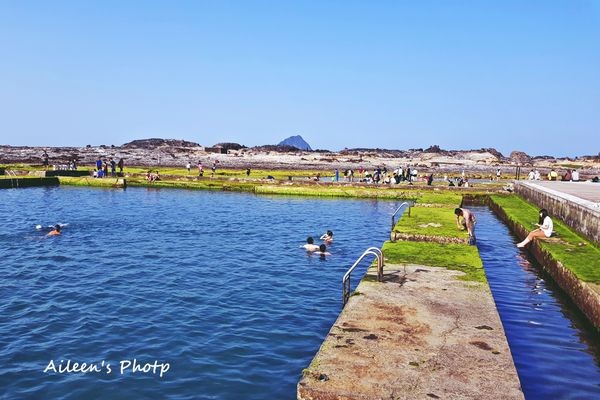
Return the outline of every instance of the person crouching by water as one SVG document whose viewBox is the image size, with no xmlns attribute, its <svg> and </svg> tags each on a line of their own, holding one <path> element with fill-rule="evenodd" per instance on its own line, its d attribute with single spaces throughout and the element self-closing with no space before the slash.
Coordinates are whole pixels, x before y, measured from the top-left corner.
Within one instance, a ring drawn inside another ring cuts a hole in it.
<svg viewBox="0 0 600 400">
<path fill-rule="evenodd" d="M 333 232 L 330 230 L 326 230 L 328 231 L 319 238 L 325 242 L 325 243 L 329 244 L 333 242 Z"/>
<path fill-rule="evenodd" d="M 537 224 L 535 224 L 538 228 L 529 233 L 527 237 L 521 242 L 517 244 L 517 247 L 521 248 L 525 247 L 528 243 L 532 241 L 536 238 L 548 238 L 552 235 L 553 229 L 553 223 L 552 219 L 548 215 L 548 211 L 545 209 L 541 209 L 539 212 L 539 220 Z"/>
<path fill-rule="evenodd" d="M 57 224 L 46 236 L 54 236 L 61 235 L 61 229 L 60 225 Z"/>
<path fill-rule="evenodd" d="M 456 208 L 454 212 L 456 216 L 456 222 L 459 229 L 467 229 L 469 236 L 469 244 L 475 244 L 476 240 L 474 232 L 474 229 L 476 221 L 475 215 L 470 211 L 464 208 Z"/>
<path fill-rule="evenodd" d="M 305 245 L 301 246 L 309 252 L 314 252 L 319 250 L 319 246 L 316 245 L 315 246 L 313 237 L 309 237 L 307 238 L 307 242 Z"/>
</svg>

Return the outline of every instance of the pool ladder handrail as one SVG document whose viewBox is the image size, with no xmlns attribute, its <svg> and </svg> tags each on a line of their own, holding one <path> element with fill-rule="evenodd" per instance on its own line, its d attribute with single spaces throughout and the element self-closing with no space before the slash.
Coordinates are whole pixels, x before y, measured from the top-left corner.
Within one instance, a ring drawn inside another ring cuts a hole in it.
<svg viewBox="0 0 600 400">
<path fill-rule="evenodd" d="M 383 279 L 383 273 L 384 261 L 383 254 L 379 248 L 375 247 L 370 247 L 363 252 L 363 253 L 350 268 L 344 275 L 342 279 L 342 307 L 346 305 L 350 296 L 350 277 L 352 272 L 363 259 L 368 255 L 374 255 L 377 260 L 378 276 L 378 280 L 380 283 Z"/>
<path fill-rule="evenodd" d="M 6 170 L 6 171 L 9 176 L 11 180 L 11 187 L 14 188 L 16 183 L 16 188 L 20 187 L 19 186 L 18 178 L 17 177 L 16 173 L 12 170 Z M 13 181 L 13 177 L 14 175 L 14 179 Z"/>
<path fill-rule="evenodd" d="M 403 207 L 408 206 L 408 215 L 410 218 L 410 211 L 413 204 L 409 202 L 403 202 L 396 210 L 392 215 L 391 220 L 392 220 L 391 229 L 393 231 L 395 224 L 395 217 L 396 215 Z"/>
</svg>

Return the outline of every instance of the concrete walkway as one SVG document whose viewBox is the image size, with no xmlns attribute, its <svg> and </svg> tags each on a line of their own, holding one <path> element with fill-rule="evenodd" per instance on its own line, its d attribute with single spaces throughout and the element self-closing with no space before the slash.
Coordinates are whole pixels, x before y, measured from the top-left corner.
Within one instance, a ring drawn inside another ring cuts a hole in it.
<svg viewBox="0 0 600 400">
<path fill-rule="evenodd" d="M 578 198 L 584 201 L 580 202 L 584 204 L 588 202 L 598 204 L 600 204 L 600 183 L 584 182 L 572 182 L 550 181 L 521 181 L 544 188 L 552 190 L 558 193 L 560 193 Z"/>
<path fill-rule="evenodd" d="M 336 399 L 524 399 L 519 380 L 499 317 L 488 285 L 484 283 L 468 282 L 455 279 L 463 273 L 435 267 L 387 265 L 385 269 L 385 282 L 376 282 L 376 272 L 373 268 L 357 287 L 358 295 L 352 296 L 329 333 L 320 350 L 298 384 L 298 400 Z"/>
</svg>

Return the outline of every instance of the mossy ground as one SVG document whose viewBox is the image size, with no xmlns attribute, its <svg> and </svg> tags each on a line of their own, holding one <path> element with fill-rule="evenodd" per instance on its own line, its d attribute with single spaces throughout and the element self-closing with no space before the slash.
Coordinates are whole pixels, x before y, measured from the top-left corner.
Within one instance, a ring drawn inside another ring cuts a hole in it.
<svg viewBox="0 0 600 400">
<path fill-rule="evenodd" d="M 456 238 L 467 238 L 467 233 L 463 230 L 459 230 L 456 224 L 456 218 L 454 212 L 455 206 L 447 207 L 413 207 L 409 217 L 407 214 L 403 215 L 394 228 L 394 231 L 406 234 Z"/>
<path fill-rule="evenodd" d="M 425 236 L 434 241 L 409 241 L 385 242 L 382 249 L 387 262 L 399 264 L 415 264 L 436 267 L 441 267 L 461 271 L 466 274 L 459 279 L 469 281 L 486 282 L 483 266 L 476 246 L 472 246 L 465 244 L 443 243 L 445 239 L 466 238 L 466 232 L 458 229 L 454 209 L 460 206 L 463 197 L 458 193 L 437 192 L 425 192 L 416 198 L 416 204 L 411 210 L 410 216 L 405 212 L 396 225 L 393 231 L 410 234 Z"/>
<path fill-rule="evenodd" d="M 600 284 L 600 248 L 596 245 L 574 232 L 557 218 L 553 218 L 554 227 L 557 237 L 546 240 L 538 240 L 539 245 L 583 281 Z M 521 225 L 529 231 L 534 229 L 533 223 L 538 223 L 539 209 L 517 196 L 505 196 L 493 195 L 490 200 L 503 208 L 510 220 Z"/>
<path fill-rule="evenodd" d="M 413 264 L 436 267 L 443 267 L 454 270 L 462 271 L 466 274 L 458 279 L 469 281 L 486 282 L 486 279 L 482 263 L 476 246 L 472 246 L 459 244 L 448 244 L 428 242 L 402 241 L 394 242 L 384 242 L 382 249 L 387 263 L 398 264 Z"/>
</svg>

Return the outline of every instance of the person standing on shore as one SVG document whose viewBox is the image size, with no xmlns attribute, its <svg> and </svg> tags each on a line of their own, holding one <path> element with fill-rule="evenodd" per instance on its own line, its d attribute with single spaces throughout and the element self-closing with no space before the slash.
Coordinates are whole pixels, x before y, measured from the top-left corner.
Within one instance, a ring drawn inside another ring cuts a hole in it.
<svg viewBox="0 0 600 400">
<path fill-rule="evenodd" d="M 124 162 L 123 158 L 120 158 L 120 159 L 117 165 L 119 169 L 119 173 L 122 174 L 123 172 Z"/>
<path fill-rule="evenodd" d="M 197 165 L 198 169 L 199 177 L 203 177 L 203 174 L 204 172 L 202 163 L 199 161 Z"/>
<path fill-rule="evenodd" d="M 191 164 L 188 160 L 186 167 L 188 174 L 191 172 Z"/>
<path fill-rule="evenodd" d="M 44 150 L 42 156 L 43 165 L 46 171 L 47 169 L 48 171 L 49 161 L 49 157 L 46 151 L 47 150 Z"/>
<path fill-rule="evenodd" d="M 113 158 L 110 158 L 110 162 L 111 174 L 112 177 L 116 177 L 116 163 Z"/>
</svg>

